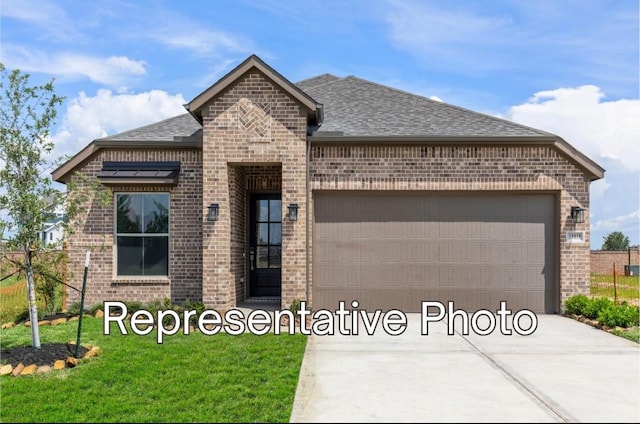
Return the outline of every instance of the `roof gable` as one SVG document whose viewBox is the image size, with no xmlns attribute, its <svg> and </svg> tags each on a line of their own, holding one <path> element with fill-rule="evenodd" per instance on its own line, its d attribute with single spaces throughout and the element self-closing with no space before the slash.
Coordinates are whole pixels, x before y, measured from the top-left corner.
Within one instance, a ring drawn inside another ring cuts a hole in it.
<svg viewBox="0 0 640 424">
<path fill-rule="evenodd" d="M 264 62 L 257 55 L 252 55 L 211 86 L 184 106 L 198 122 L 202 125 L 202 108 L 209 102 L 214 99 L 229 87 L 235 83 L 240 77 L 252 69 L 256 69 L 264 75 L 287 94 L 306 108 L 312 124 L 319 124 L 322 120 L 322 105 L 317 102 L 307 94 L 276 71 Z"/>
</svg>

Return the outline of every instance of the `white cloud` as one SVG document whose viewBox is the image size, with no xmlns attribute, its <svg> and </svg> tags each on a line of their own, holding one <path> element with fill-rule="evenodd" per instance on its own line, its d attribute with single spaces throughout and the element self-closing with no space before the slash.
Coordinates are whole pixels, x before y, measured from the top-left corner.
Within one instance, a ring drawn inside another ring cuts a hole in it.
<svg viewBox="0 0 640 424">
<path fill-rule="evenodd" d="M 167 46 L 174 48 L 180 48 L 190 50 L 199 55 L 206 56 L 221 54 L 227 51 L 234 52 L 242 52 L 246 50 L 241 41 L 230 35 L 222 32 L 202 29 L 195 32 L 184 33 L 184 31 L 171 33 L 167 33 L 160 31 L 150 33 L 149 37 Z"/>
<path fill-rule="evenodd" d="M 175 116 L 186 112 L 182 105 L 186 102 L 181 94 L 171 95 L 163 91 L 157 90 L 135 94 L 113 94 L 110 90 L 100 89 L 93 98 L 82 92 L 68 103 L 59 131 L 52 137 L 56 145 L 54 157 L 70 154 L 75 154 L 93 140 L 124 131 L 153 123 L 166 118 Z"/>
<path fill-rule="evenodd" d="M 120 85 L 133 76 L 141 76 L 146 74 L 146 62 L 132 59 L 125 56 L 112 56 L 108 57 L 90 56 L 64 52 L 52 54 L 36 49 L 28 49 L 24 47 L 5 43 L 3 47 L 3 59 L 8 67 L 20 69 L 27 72 L 43 72 L 70 79 L 87 78 L 96 83 L 111 85 Z"/>
<path fill-rule="evenodd" d="M 592 224 L 592 231 L 620 231 L 627 234 L 629 230 L 636 229 L 636 231 L 640 220 L 640 209 L 628 213 L 600 220 L 598 220 Z"/>
<path fill-rule="evenodd" d="M 595 160 L 613 160 L 629 171 L 640 172 L 640 100 L 636 99 L 629 100 L 625 99 L 604 102 L 605 95 L 597 86 L 589 85 L 572 88 L 562 88 L 535 93 L 526 103 L 511 107 L 507 114 L 507 118 L 513 121 L 550 132 L 560 136 L 568 142 Z"/>
<path fill-rule="evenodd" d="M 175 13 L 167 9 L 159 8 L 147 17 L 151 23 L 144 25 L 144 31 L 135 33 L 136 36 L 145 39 L 173 48 L 187 50 L 196 56 L 203 57 L 220 57 L 235 53 L 245 53 L 254 50 L 253 42 L 246 37 L 216 29 L 209 22 L 204 24 L 188 18 L 181 14 Z M 134 32 L 130 31 L 129 36 Z"/>
<path fill-rule="evenodd" d="M 604 197 L 605 193 L 611 186 L 606 177 L 595 181 L 590 184 L 590 199 L 595 200 L 600 199 Z"/>
</svg>

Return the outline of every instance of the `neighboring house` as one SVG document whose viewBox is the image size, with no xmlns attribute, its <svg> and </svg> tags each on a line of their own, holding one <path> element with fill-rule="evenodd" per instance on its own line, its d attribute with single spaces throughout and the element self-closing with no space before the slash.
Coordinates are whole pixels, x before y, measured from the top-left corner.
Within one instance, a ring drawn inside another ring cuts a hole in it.
<svg viewBox="0 0 640 424">
<path fill-rule="evenodd" d="M 60 213 L 56 213 L 54 216 L 43 224 L 43 229 L 41 233 L 41 238 L 43 245 L 60 245 L 64 238 L 64 215 Z"/>
<path fill-rule="evenodd" d="M 280 298 L 283 309 L 297 299 L 310 301 L 313 308 L 337 309 L 339 301 L 359 300 L 360 308 L 419 311 L 421 300 L 455 301 L 455 308 L 496 310 L 503 299 L 512 310 L 526 308 L 538 312 L 558 313 L 566 297 L 589 290 L 589 183 L 604 177 L 604 169 L 556 135 L 353 77 L 341 78 L 326 74 L 294 84 L 253 55 L 187 104 L 186 114 L 94 141 L 52 173 L 55 180 L 66 184 L 79 174 L 99 180 L 113 191 L 112 205 L 87 201 L 81 227 L 68 237 L 72 279 L 81 280 L 86 249 L 93 249 L 85 302 L 89 304 L 106 300 L 200 300 L 219 311 L 232 308 L 247 298 Z"/>
</svg>

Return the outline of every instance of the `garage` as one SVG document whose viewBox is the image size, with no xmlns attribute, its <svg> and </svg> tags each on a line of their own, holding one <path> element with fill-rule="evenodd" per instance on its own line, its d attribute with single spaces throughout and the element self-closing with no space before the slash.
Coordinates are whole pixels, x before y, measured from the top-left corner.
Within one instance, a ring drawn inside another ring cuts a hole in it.
<svg viewBox="0 0 640 424">
<path fill-rule="evenodd" d="M 458 192 L 451 194 L 424 192 L 315 192 L 314 197 L 313 256 L 313 308 L 334 310 L 342 300 L 348 305 L 356 299 L 364 310 L 399 309 L 405 312 L 419 312 L 422 300 L 446 302 L 453 301 L 456 308 L 471 311 L 482 309 L 496 310 L 503 299 L 511 310 L 527 309 L 543 313 L 557 313 L 559 309 L 559 290 L 555 282 L 557 278 L 556 196 L 552 194 Z"/>
</svg>

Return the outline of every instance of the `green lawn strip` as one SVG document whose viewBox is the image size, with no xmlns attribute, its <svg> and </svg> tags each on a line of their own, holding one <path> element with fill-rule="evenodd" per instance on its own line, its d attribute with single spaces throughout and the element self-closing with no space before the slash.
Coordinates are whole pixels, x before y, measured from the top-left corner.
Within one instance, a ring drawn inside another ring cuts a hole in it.
<svg viewBox="0 0 640 424">
<path fill-rule="evenodd" d="M 259 336 L 248 334 L 233 336 L 222 334 L 207 336 L 197 333 L 167 336 L 162 346 L 156 343 L 155 331 L 146 336 L 120 335 L 114 324 L 110 336 L 102 335 L 102 319 L 84 317 L 82 343 L 101 346 L 101 357 L 83 360 L 77 368 L 53 372 L 46 376 L 2 377 L 0 420 L 4 422 L 212 422 L 285 422 L 289 420 L 306 340 L 302 335 L 271 335 Z M 41 328 L 42 343 L 75 340 L 77 324 L 68 324 Z M 1 348 L 31 344 L 29 328 L 21 326 L 2 331 Z"/>
<path fill-rule="evenodd" d="M 611 330 L 612 333 L 618 336 L 622 337 L 640 344 L 640 327 L 631 327 L 627 329 L 620 329 L 616 328 Z"/>
</svg>

